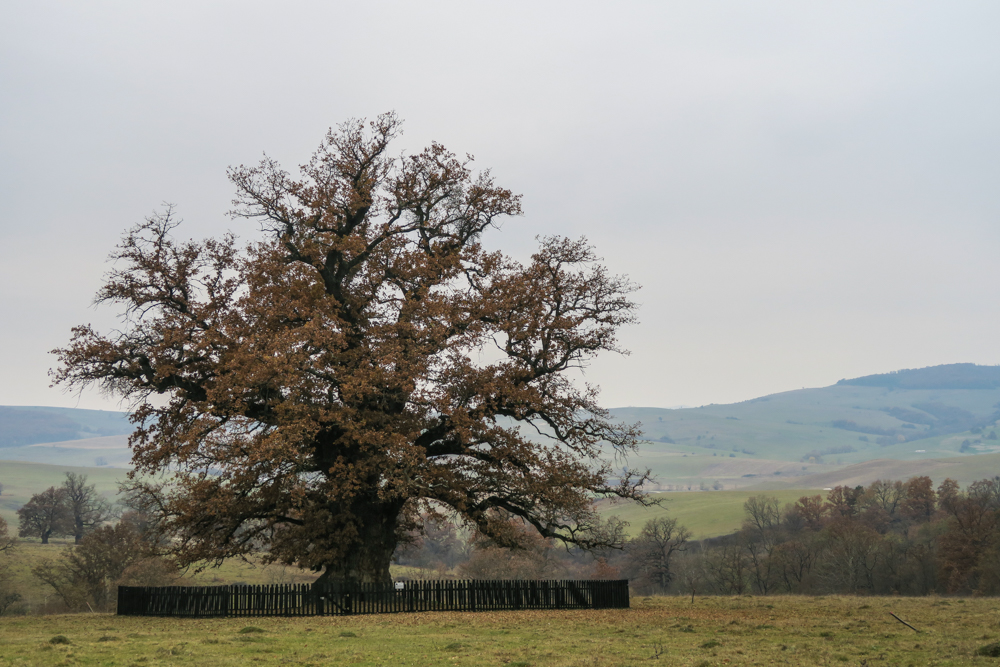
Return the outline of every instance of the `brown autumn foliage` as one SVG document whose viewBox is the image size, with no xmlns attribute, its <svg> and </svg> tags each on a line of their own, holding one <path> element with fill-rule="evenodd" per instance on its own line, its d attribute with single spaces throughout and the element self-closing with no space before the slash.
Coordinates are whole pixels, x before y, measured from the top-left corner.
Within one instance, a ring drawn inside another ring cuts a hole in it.
<svg viewBox="0 0 1000 667">
<path fill-rule="evenodd" d="M 401 124 L 389 113 L 368 124 L 353 120 L 330 132 L 296 179 L 271 160 L 229 171 L 237 192 L 235 215 L 261 222 L 262 240 L 241 246 L 233 236 L 199 242 L 175 239 L 176 219 L 170 210 L 128 231 L 113 256 L 115 266 L 96 299 L 125 310 L 123 330 L 105 335 L 87 326 L 76 327 L 53 378 L 66 386 L 96 385 L 133 403 L 133 493 L 167 536 L 181 565 L 262 552 L 268 560 L 323 570 L 322 578 L 386 581 L 397 540 L 423 511 L 446 508 L 501 546 L 520 539 L 499 516 L 518 516 L 543 536 L 590 548 L 622 542 L 621 528 L 602 524 L 591 503 L 596 496 L 639 500 L 647 473 L 615 471 L 604 457 L 633 451 L 638 431 L 612 422 L 597 402 L 597 389 L 572 383 L 570 375 L 601 351 L 620 351 L 615 331 L 634 320 L 631 283 L 607 273 L 586 241 L 545 237 L 527 265 L 483 248 L 479 239 L 503 218 L 520 214 L 520 198 L 436 143 L 414 155 L 395 157 L 388 149 Z M 143 481 L 161 473 L 170 473 L 162 484 Z"/>
<path fill-rule="evenodd" d="M 970 485 L 965 494 L 950 487 L 945 490 L 944 512 L 947 512 L 949 530 L 941 536 L 939 546 L 941 557 L 941 574 L 949 590 L 993 594 L 1000 593 L 1000 477 L 978 481 Z"/>
</svg>

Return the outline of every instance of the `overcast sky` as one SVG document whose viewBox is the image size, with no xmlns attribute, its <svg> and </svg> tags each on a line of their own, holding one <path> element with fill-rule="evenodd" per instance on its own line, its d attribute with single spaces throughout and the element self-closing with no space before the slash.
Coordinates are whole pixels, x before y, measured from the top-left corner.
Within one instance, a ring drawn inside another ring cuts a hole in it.
<svg viewBox="0 0 1000 667">
<path fill-rule="evenodd" d="M 107 266 L 104 261 L 124 230 L 170 201 L 185 220 L 182 235 L 254 234 L 254 224 L 226 218 L 233 193 L 226 166 L 257 162 L 264 152 L 291 168 L 304 162 L 331 125 L 393 109 L 406 121 L 400 147 L 413 151 L 435 140 L 493 170 L 498 182 L 524 195 L 525 216 L 508 221 L 489 243 L 521 257 L 530 252 L 537 234 L 587 235 L 611 269 L 642 284 L 640 322 L 621 335 L 632 356 L 601 358 L 587 375 L 603 387 L 606 406 L 668 406 L 731 402 L 785 390 L 832 384 L 841 378 L 951 362 L 1000 363 L 1000 3 L 992 2 L 369 2 L 6 2 L 0 14 L 0 403 L 117 409 L 117 403 L 93 393 L 76 396 L 48 387 L 49 350 L 66 343 L 73 324 L 114 325 L 115 310 L 90 306 Z"/>
</svg>

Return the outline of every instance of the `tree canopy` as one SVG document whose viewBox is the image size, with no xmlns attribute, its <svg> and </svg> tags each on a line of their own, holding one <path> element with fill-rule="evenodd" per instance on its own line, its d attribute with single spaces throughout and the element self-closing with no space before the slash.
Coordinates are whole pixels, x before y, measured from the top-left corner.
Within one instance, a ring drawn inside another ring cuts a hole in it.
<svg viewBox="0 0 1000 667">
<path fill-rule="evenodd" d="M 72 534 L 73 530 L 73 517 L 66 500 L 66 489 L 62 487 L 49 487 L 48 489 L 31 497 L 17 512 L 19 519 L 19 537 L 40 537 L 42 544 L 48 544 L 49 537 Z"/>
<path fill-rule="evenodd" d="M 111 507 L 108 502 L 98 494 L 95 485 L 87 485 L 87 477 L 73 472 L 67 472 L 65 481 L 62 487 L 65 492 L 64 499 L 72 519 L 72 533 L 76 544 L 80 544 L 85 532 L 102 524 L 112 517 Z"/>
<path fill-rule="evenodd" d="M 640 489 L 649 472 L 628 470 L 621 459 L 636 447 L 637 427 L 614 423 L 598 403 L 598 388 L 577 382 L 573 375 L 601 351 L 621 352 L 615 332 L 634 320 L 633 284 L 606 271 L 585 239 L 545 238 L 527 264 L 483 248 L 480 237 L 505 217 L 521 214 L 520 198 L 436 143 L 414 155 L 392 156 L 388 148 L 401 129 L 396 115 L 386 114 L 371 122 L 351 121 L 330 132 L 295 179 L 272 160 L 229 170 L 237 192 L 234 215 L 261 222 L 262 239 L 241 245 L 235 237 L 181 242 L 172 210 L 153 216 L 127 233 L 113 255 L 115 264 L 96 300 L 120 305 L 125 312 L 123 329 L 104 335 L 85 325 L 75 328 L 53 377 L 68 386 L 95 385 L 132 403 L 133 492 L 157 517 L 181 562 L 215 561 L 262 550 L 267 559 L 322 570 L 324 578 L 384 581 L 398 537 L 424 511 L 453 513 L 502 545 L 518 542 L 511 517 L 532 525 L 541 535 L 589 548 L 621 543 L 621 526 L 601 524 L 592 504 L 596 497 L 618 497 L 645 502 Z M 155 484 L 143 475 L 164 473 L 170 477 Z"/>
</svg>

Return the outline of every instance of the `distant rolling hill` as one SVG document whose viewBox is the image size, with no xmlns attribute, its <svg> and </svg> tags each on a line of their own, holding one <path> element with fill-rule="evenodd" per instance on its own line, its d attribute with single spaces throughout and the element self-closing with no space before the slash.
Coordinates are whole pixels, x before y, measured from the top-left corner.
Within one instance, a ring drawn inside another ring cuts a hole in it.
<svg viewBox="0 0 1000 667">
<path fill-rule="evenodd" d="M 58 442 L 33 444 L 21 447 L 0 449 L 0 460 L 28 462 L 60 465 L 126 468 L 130 466 L 131 452 L 128 448 L 128 435 L 115 435 Z"/>
<path fill-rule="evenodd" d="M 846 380 L 829 387 L 785 392 L 738 403 L 681 409 L 621 408 L 612 411 L 616 418 L 630 422 L 641 421 L 647 441 L 631 464 L 653 468 L 661 490 L 682 490 L 720 483 L 726 488 L 772 483 L 799 485 L 815 475 L 832 473 L 846 466 L 879 459 L 907 461 L 961 457 L 1000 452 L 1000 367 L 953 364 Z M 1000 466 L 990 460 L 982 475 L 1000 474 Z"/>
<path fill-rule="evenodd" d="M 671 491 L 721 488 L 824 488 L 837 479 L 855 479 L 851 466 L 866 463 L 858 472 L 878 469 L 898 479 L 909 475 L 908 470 L 943 469 L 939 462 L 908 466 L 902 464 L 1000 453 L 1000 367 L 969 364 L 953 364 L 843 380 L 833 386 L 785 392 L 734 404 L 677 409 L 649 408 L 621 408 L 611 411 L 617 420 L 642 422 L 646 440 L 629 465 L 652 468 L 658 479 L 652 490 Z M 126 467 L 130 461 L 125 438 L 132 428 L 123 412 L 33 407 L 0 407 L 0 459 L 61 465 Z M 1000 474 L 1000 458 L 984 457 L 976 464 L 983 477 Z"/>
<path fill-rule="evenodd" d="M 877 479 L 903 479 L 926 474 L 937 484 L 948 476 L 964 484 L 1000 473 L 1000 367 L 955 364 L 845 380 L 829 387 L 785 392 L 734 404 L 679 409 L 622 408 L 611 411 L 618 420 L 642 422 L 646 440 L 630 462 L 633 467 L 650 467 L 658 477 L 651 491 L 663 491 L 664 507 L 647 509 L 601 502 L 601 513 L 626 517 L 635 533 L 648 518 L 667 512 L 692 528 L 697 538 L 723 534 L 738 527 L 743 515 L 742 504 L 751 493 L 773 493 L 783 503 L 839 485 L 866 485 Z M 13 522 L 15 510 L 33 494 L 62 482 L 67 469 L 87 474 L 102 493 L 112 495 L 128 464 L 127 435 L 132 429 L 124 413 L 50 408 L 0 408 L 0 515 Z"/>
<path fill-rule="evenodd" d="M 27 406 L 0 406 L 0 458 L 3 458 L 2 449 L 27 446 L 33 444 L 48 443 L 128 434 L 134 429 L 128 421 L 126 413 L 109 411 Z"/>
</svg>

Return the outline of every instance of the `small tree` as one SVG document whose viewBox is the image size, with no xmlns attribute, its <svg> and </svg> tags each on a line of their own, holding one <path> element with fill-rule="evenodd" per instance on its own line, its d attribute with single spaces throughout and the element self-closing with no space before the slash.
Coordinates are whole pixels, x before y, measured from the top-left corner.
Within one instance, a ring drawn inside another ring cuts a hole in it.
<svg viewBox="0 0 1000 667">
<path fill-rule="evenodd" d="M 434 569 L 440 572 L 449 571 L 467 558 L 468 546 L 461 536 L 455 524 L 446 517 L 431 513 L 421 515 L 418 526 L 403 537 L 394 557 L 395 562 L 402 565 Z"/>
<path fill-rule="evenodd" d="M 36 494 L 17 512 L 19 517 L 19 536 L 24 537 L 40 537 L 42 544 L 48 544 L 49 538 L 53 536 L 68 535 L 73 533 L 73 517 L 66 500 L 66 492 L 64 488 L 49 487 L 46 491 Z"/>
<path fill-rule="evenodd" d="M 780 540 L 781 516 L 780 504 L 776 497 L 759 494 L 749 498 L 744 504 L 745 518 L 739 536 L 739 543 L 746 553 L 751 581 L 758 592 L 766 595 L 776 583 L 778 563 L 770 557 L 774 548 Z"/>
<path fill-rule="evenodd" d="M 629 542 L 627 549 L 627 570 L 640 584 L 649 586 L 653 592 L 664 593 L 674 577 L 672 563 L 675 555 L 686 550 L 691 533 L 674 518 L 659 517 L 647 521 L 638 536 Z"/>
<path fill-rule="evenodd" d="M 719 593 L 730 595 L 744 595 L 749 585 L 750 575 L 749 571 L 750 565 L 745 551 L 740 544 L 733 542 L 707 552 L 704 562 L 705 574 L 706 578 L 711 581 Z"/>
<path fill-rule="evenodd" d="M 777 539 L 776 533 L 781 523 L 781 515 L 780 504 L 777 498 L 762 493 L 749 498 L 744 504 L 745 517 L 743 527 L 757 535 L 760 540 L 766 543 L 769 550 Z"/>
<path fill-rule="evenodd" d="M 862 591 L 873 592 L 876 582 L 875 571 L 886 558 L 889 545 L 876 531 L 860 522 L 849 517 L 842 517 L 833 521 L 826 529 L 826 549 L 820 575 L 831 589 L 854 595 Z"/>
<path fill-rule="evenodd" d="M 506 522 L 508 531 L 516 536 L 516 542 L 509 537 L 499 542 L 481 533 L 474 534 L 470 541 L 470 558 L 457 567 L 461 576 L 476 579 L 544 579 L 563 578 L 567 573 L 566 563 L 559 557 L 559 551 L 551 539 L 545 539 L 534 530 L 515 519 L 511 519 Z M 508 548 L 503 545 L 513 543 L 519 544 L 516 548 Z"/>
<path fill-rule="evenodd" d="M 879 479 L 872 483 L 866 491 L 862 500 L 865 505 L 870 507 L 874 506 L 884 511 L 889 518 L 894 521 L 898 518 L 900 508 L 907 498 L 906 489 L 901 481 L 883 480 Z"/>
<path fill-rule="evenodd" d="M 598 557 L 595 562 L 593 568 L 588 577 L 595 580 L 617 580 L 621 578 L 621 573 L 620 568 L 609 563 L 605 557 Z"/>
<path fill-rule="evenodd" d="M 936 495 L 933 489 L 932 481 L 928 476 L 912 477 L 904 484 L 905 496 L 901 508 L 901 513 L 908 518 L 920 522 L 929 520 L 936 510 Z"/>
<path fill-rule="evenodd" d="M 16 543 L 16 537 L 9 535 L 9 528 L 7 522 L 0 516 L 0 555 L 13 549 Z"/>
<path fill-rule="evenodd" d="M 108 520 L 111 516 L 110 504 L 97 493 L 95 485 L 87 485 L 87 476 L 68 472 L 62 488 L 65 490 L 65 500 L 69 511 L 72 516 L 74 541 L 76 545 L 80 543 L 86 530 L 96 527 Z"/>
<path fill-rule="evenodd" d="M 50 585 L 70 609 L 91 609 L 95 611 L 109 611 L 114 604 L 113 595 L 116 585 L 125 581 L 133 584 L 138 575 L 145 575 L 140 585 L 153 585 L 169 583 L 162 575 L 176 570 L 155 556 L 150 546 L 132 524 L 121 522 L 114 526 L 102 526 L 87 534 L 77 546 L 67 548 L 56 561 L 46 560 L 32 568 L 32 572 L 37 578 Z"/>
<path fill-rule="evenodd" d="M 824 505 L 824 512 L 833 517 L 851 518 L 857 516 L 862 509 L 861 500 L 865 490 L 863 486 L 857 486 L 853 488 L 846 486 L 835 486 L 827 495 L 827 501 Z"/>
<path fill-rule="evenodd" d="M 803 529 L 814 531 L 821 530 L 828 517 L 828 507 L 820 495 L 800 497 L 789 509 L 786 516 L 786 522 L 796 530 Z"/>
<path fill-rule="evenodd" d="M 776 545 L 769 555 L 774 562 L 777 575 L 788 593 L 804 593 L 808 578 L 820 554 L 822 547 L 822 540 L 814 533 L 803 531 L 799 536 Z"/>
<path fill-rule="evenodd" d="M 7 557 L 0 558 L 0 615 L 2 615 L 16 603 L 21 600 L 21 596 L 14 588 Z M 0 556 L 12 551 L 16 544 L 16 539 L 9 534 L 8 523 L 0 516 Z"/>
</svg>

